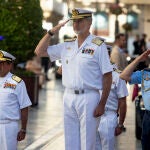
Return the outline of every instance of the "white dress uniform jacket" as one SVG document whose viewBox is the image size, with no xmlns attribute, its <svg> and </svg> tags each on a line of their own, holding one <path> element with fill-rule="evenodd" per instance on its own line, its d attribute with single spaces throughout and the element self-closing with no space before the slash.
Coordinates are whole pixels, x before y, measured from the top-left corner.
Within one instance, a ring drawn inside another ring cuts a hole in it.
<svg viewBox="0 0 150 150">
<path fill-rule="evenodd" d="M 0 83 L 0 125 L 0 149 L 5 150 L 16 150 L 17 148 L 17 134 L 19 129 L 18 128 L 18 122 L 20 119 L 20 109 L 27 107 L 31 105 L 31 102 L 26 91 L 26 88 L 24 83 L 20 78 L 16 76 L 11 73 L 9 73 L 3 78 L 1 78 Z"/>
<path fill-rule="evenodd" d="M 110 63 L 108 54 L 106 46 L 100 39 L 100 38 L 93 35 L 89 35 L 80 47 L 78 49 L 78 41 L 74 40 L 66 42 L 51 46 L 49 46 L 47 51 L 50 57 L 51 61 L 54 61 L 61 58 L 62 64 L 62 82 L 66 89 L 63 97 L 64 103 L 64 116 L 65 138 L 65 150 L 95 150 L 96 136 L 96 132 L 98 125 L 98 119 L 94 118 L 93 115 L 95 109 L 99 102 L 100 98 L 99 90 L 103 89 L 102 84 L 102 75 L 108 72 L 112 72 L 112 67 Z M 75 94 L 75 90 L 79 90 L 80 92 Z"/>
</svg>

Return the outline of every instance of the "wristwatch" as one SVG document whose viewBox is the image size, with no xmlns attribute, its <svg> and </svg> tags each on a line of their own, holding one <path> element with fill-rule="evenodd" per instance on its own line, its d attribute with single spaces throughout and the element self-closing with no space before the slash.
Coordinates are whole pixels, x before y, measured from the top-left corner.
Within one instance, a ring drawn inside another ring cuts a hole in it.
<svg viewBox="0 0 150 150">
<path fill-rule="evenodd" d="M 24 133 L 26 133 L 26 130 L 24 129 L 19 130 Z"/>
<path fill-rule="evenodd" d="M 50 32 L 52 31 L 50 29 L 47 33 L 51 36 L 55 35 L 53 34 L 55 33 Z"/>
<path fill-rule="evenodd" d="M 118 124 L 118 126 L 116 126 L 122 129 L 124 128 L 124 125 L 122 124 Z"/>
</svg>

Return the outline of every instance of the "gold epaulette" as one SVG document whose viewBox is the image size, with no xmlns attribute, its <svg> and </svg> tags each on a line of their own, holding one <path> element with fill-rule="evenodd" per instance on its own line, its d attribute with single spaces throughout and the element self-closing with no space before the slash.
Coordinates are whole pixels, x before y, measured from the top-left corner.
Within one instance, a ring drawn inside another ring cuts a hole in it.
<svg viewBox="0 0 150 150">
<path fill-rule="evenodd" d="M 122 71 L 116 68 L 113 68 L 114 71 L 120 74 Z"/>
<path fill-rule="evenodd" d="M 100 37 L 97 37 L 93 39 L 92 42 L 93 43 L 99 46 L 104 42 Z"/>
<path fill-rule="evenodd" d="M 19 77 L 15 75 L 12 75 L 12 79 L 19 83 L 23 80 Z"/>
<path fill-rule="evenodd" d="M 76 40 L 76 38 L 68 38 L 70 39 L 65 39 L 64 42 L 71 42 Z"/>
</svg>

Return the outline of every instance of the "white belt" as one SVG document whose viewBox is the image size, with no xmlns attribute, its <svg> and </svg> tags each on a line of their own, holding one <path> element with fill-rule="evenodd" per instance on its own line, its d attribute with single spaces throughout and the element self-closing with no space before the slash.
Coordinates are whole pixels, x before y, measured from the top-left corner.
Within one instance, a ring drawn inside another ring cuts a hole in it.
<svg viewBox="0 0 150 150">
<path fill-rule="evenodd" d="M 77 94 L 82 94 L 91 92 L 95 91 L 99 92 L 99 90 L 91 89 L 70 89 L 66 88 L 66 90 L 68 93 Z"/>
</svg>

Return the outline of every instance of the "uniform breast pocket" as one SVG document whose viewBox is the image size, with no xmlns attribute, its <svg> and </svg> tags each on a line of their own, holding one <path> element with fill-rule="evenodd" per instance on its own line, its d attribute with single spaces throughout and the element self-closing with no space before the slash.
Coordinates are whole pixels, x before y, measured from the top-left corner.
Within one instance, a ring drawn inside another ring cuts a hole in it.
<svg viewBox="0 0 150 150">
<path fill-rule="evenodd" d="M 144 92 L 146 92 L 150 91 L 150 86 L 149 81 L 144 80 L 144 87 L 143 85 Z"/>
<path fill-rule="evenodd" d="M 87 65 L 94 65 L 93 61 L 94 62 L 95 62 L 94 57 L 93 55 L 87 54 L 83 54 L 81 55 L 80 56 L 80 64 Z"/>
<path fill-rule="evenodd" d="M 86 59 L 90 59 L 93 58 L 93 55 L 89 54 L 81 54 L 81 57 Z"/>
<path fill-rule="evenodd" d="M 7 90 L 9 89 L 5 90 L 2 90 L 0 99 L 2 103 L 11 103 L 10 99 L 11 101 L 13 99 L 15 95 L 13 91 L 11 90 Z"/>
</svg>

